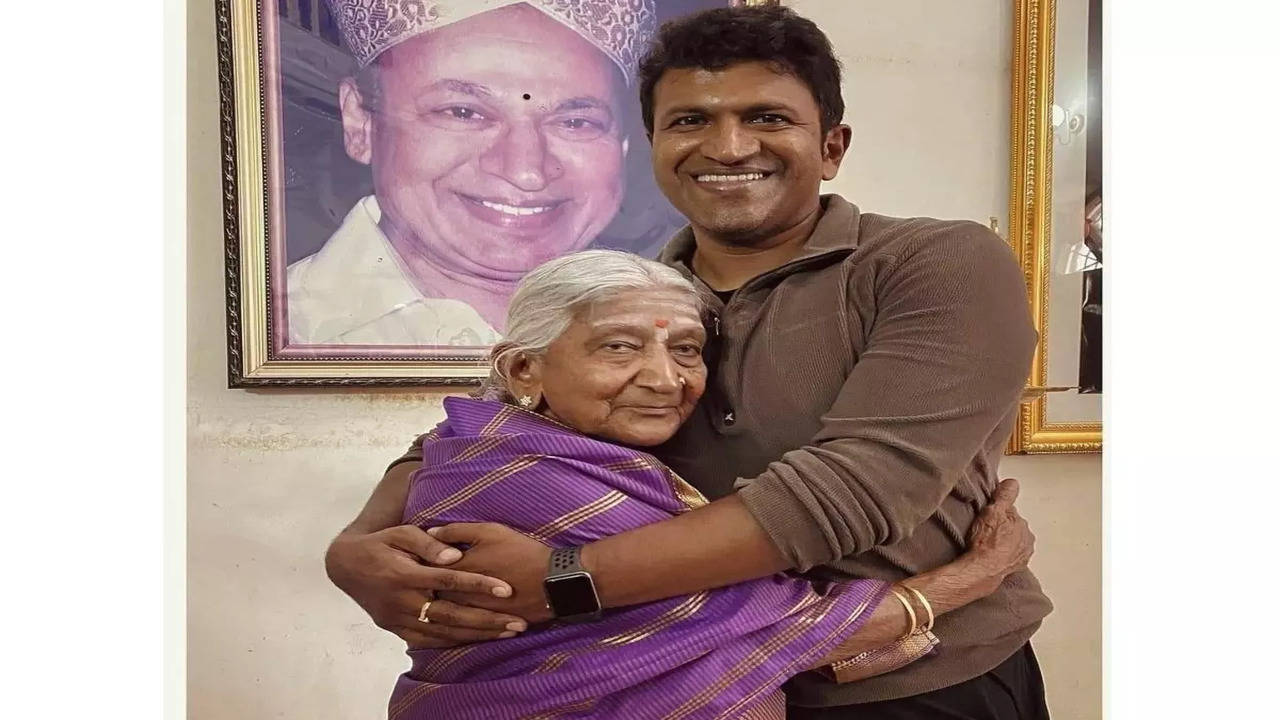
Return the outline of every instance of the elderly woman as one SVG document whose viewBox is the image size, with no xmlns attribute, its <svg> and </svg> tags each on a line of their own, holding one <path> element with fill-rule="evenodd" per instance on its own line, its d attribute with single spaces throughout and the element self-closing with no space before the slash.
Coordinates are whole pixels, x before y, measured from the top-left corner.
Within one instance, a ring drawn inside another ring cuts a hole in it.
<svg viewBox="0 0 1280 720">
<path fill-rule="evenodd" d="M 707 371 L 702 358 L 705 336 L 700 299 L 689 280 L 659 263 L 612 251 L 588 251 L 562 257 L 538 267 L 523 280 L 510 303 L 507 338 L 493 348 L 491 386 L 478 398 L 447 398 L 447 419 L 424 439 L 425 466 L 414 475 L 405 510 L 405 521 L 424 527 L 456 522 L 500 522 L 554 548 L 578 545 L 670 517 L 706 502 L 700 494 L 642 449 L 668 440 L 692 411 L 704 389 Z M 970 552 L 954 563 L 893 586 L 873 579 L 823 585 L 784 575 L 581 618 L 573 607 L 554 607 L 558 618 L 572 618 L 507 639 L 444 650 L 409 650 L 414 666 L 398 681 L 390 704 L 390 718 L 602 717 L 783 718 L 782 683 L 795 674 L 820 666 L 844 680 L 896 668 L 927 653 L 936 641 L 928 631 L 934 616 L 980 597 L 1030 557 L 1030 534 L 1011 508 L 1010 488 L 1004 489 L 979 523 Z M 903 638 L 879 650 L 886 628 Z"/>
</svg>

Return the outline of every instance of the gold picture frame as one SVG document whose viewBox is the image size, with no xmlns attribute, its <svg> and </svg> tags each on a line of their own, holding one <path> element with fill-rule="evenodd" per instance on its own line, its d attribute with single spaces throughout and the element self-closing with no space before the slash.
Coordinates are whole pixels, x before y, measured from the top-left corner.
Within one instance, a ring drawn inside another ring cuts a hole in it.
<svg viewBox="0 0 1280 720">
<path fill-rule="evenodd" d="M 1056 0 L 1014 0 L 1011 112 L 1011 162 L 1008 240 L 1019 258 L 1027 284 L 1033 320 L 1040 337 L 1032 363 L 1027 391 L 1008 450 L 1012 454 L 1077 453 L 1101 452 L 1102 446 L 1102 422 L 1050 422 L 1047 411 L 1050 394 L 1075 388 L 1050 388 L 1049 384 L 1047 339 L 1050 320 L 1048 296 L 1051 262 L 1053 147 L 1052 121 L 1055 69 Z"/>
<path fill-rule="evenodd" d="M 411 362 L 389 359 L 309 359 L 289 360 L 270 357 L 268 302 L 271 292 L 270 265 L 267 258 L 268 157 L 277 149 L 278 120 L 264 111 L 264 81 L 271 69 L 264 65 L 269 54 L 264 52 L 263 27 L 273 19 L 262 11 L 261 0 L 216 0 L 222 158 L 223 219 L 226 247 L 224 260 L 226 268 L 228 383 L 230 387 L 331 385 L 370 386 L 477 385 L 488 373 L 486 363 L 464 360 Z"/>
<path fill-rule="evenodd" d="M 304 48 L 320 67 L 337 51 L 334 39 L 323 44 L 324 0 L 290 0 L 278 4 L 267 0 L 215 0 L 217 39 L 226 305 L 228 385 L 234 388 L 284 386 L 477 386 L 489 373 L 486 348 L 434 346 L 430 357 L 423 357 L 414 346 L 378 343 L 373 350 L 319 343 L 293 354 L 278 340 L 288 327 L 279 310 L 289 258 L 280 248 L 289 240 L 280 227 L 285 211 L 281 188 L 285 185 L 285 129 L 280 81 L 286 63 L 279 48 L 286 29 L 291 39 L 308 40 Z M 668 0 L 667 11 L 687 5 L 764 4 L 755 0 Z M 306 32 L 284 21 L 285 10 L 308 16 Z"/>
</svg>

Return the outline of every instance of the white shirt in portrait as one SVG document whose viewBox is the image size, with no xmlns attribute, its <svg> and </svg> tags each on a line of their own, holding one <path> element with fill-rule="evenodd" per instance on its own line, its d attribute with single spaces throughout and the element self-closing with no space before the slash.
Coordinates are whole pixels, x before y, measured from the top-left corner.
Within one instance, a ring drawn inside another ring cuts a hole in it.
<svg viewBox="0 0 1280 720">
<path fill-rule="evenodd" d="M 367 196 L 356 203 L 339 228 L 317 252 L 288 266 L 286 291 L 290 344 L 356 344 L 385 345 L 486 346 L 497 342 L 501 336 L 469 304 L 455 299 L 426 297 L 414 286 L 393 247 L 379 227 L 381 212 L 375 196 Z"/>
</svg>

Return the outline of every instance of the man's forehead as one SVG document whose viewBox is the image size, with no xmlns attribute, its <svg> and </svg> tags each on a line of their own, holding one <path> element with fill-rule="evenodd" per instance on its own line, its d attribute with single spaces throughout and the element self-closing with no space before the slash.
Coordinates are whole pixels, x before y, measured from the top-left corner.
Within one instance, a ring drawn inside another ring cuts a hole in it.
<svg viewBox="0 0 1280 720">
<path fill-rule="evenodd" d="M 746 61 L 719 68 L 672 68 L 664 73 L 655 88 L 655 101 L 661 104 L 699 102 L 713 103 L 738 102 L 758 102 L 770 99 L 792 99 L 812 94 L 806 84 L 784 67 L 760 61 Z"/>
<path fill-rule="evenodd" d="M 437 0 L 414 12 L 381 12 L 369 10 L 370 0 L 330 0 L 341 34 L 362 69 L 383 58 L 390 51 L 424 37 L 448 38 L 450 34 L 472 40 L 489 34 L 538 47 L 557 44 L 557 38 L 571 33 L 605 56 L 630 85 L 638 59 L 637 53 L 643 49 L 656 28 L 655 0 L 592 0 L 588 9 L 580 7 L 589 3 L 544 0 L 538 3 L 528 0 Z"/>
<path fill-rule="evenodd" d="M 571 78 L 568 72 L 548 71 L 546 63 L 529 59 L 514 62 L 499 51 L 513 47 L 513 43 L 463 45 L 455 51 L 439 47 L 431 48 L 427 37 L 419 48 L 411 45 L 415 40 L 389 50 L 375 67 L 383 90 L 388 97 L 410 102 L 420 93 L 443 90 L 485 98 L 530 95 L 531 107 L 569 111 L 599 107 L 618 115 L 625 89 L 623 75 L 608 58 L 594 48 L 564 65 L 574 69 Z M 548 56 L 557 61 L 567 60 L 561 53 Z"/>
<path fill-rule="evenodd" d="M 618 81 L 623 82 L 621 71 L 607 55 L 579 34 L 540 12 L 530 10 L 527 16 L 516 18 L 505 16 L 523 6 L 516 5 L 488 12 L 408 39 L 384 51 L 375 66 L 383 72 L 399 70 L 406 74 L 427 75 L 447 74 L 457 68 L 478 67 L 500 67 L 517 73 L 522 70 L 531 77 L 547 78 L 546 67 L 521 67 L 519 63 L 532 62 L 572 65 L 583 70 L 599 70 L 601 75 L 618 75 Z M 592 75 L 576 72 L 574 80 L 581 82 Z"/>
</svg>

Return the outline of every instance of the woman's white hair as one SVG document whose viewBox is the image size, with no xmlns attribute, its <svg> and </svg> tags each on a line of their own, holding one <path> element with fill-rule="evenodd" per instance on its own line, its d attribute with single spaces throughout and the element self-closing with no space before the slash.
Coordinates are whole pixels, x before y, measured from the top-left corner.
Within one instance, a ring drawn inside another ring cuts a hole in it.
<svg viewBox="0 0 1280 720">
<path fill-rule="evenodd" d="M 608 300 L 622 292 L 634 290 L 668 289 L 687 294 L 701 315 L 707 305 L 693 283 L 673 268 L 629 253 L 610 250 L 587 250 L 558 257 L 535 268 L 522 279 L 509 303 L 505 337 L 492 348 L 490 357 L 491 371 L 489 382 L 492 389 L 508 391 L 508 370 L 511 360 L 521 353 L 534 356 L 541 355 L 569 326 L 577 314 L 596 303 Z"/>
</svg>

